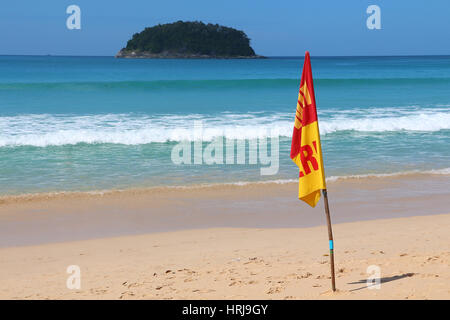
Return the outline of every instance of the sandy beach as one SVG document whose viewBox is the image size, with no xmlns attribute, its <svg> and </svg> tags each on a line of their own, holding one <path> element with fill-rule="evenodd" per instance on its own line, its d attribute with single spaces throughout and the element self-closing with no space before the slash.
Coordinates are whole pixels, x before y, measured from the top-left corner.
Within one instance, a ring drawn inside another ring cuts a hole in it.
<svg viewBox="0 0 450 320">
<path fill-rule="evenodd" d="M 103 193 L 80 193 L 26 196 L 2 198 L 0 209 L 1 226 L 0 277 L 1 299 L 325 299 L 450 299 L 450 233 L 450 215 L 445 211 L 448 200 L 448 177 L 435 177 L 407 176 L 345 180 L 328 183 L 334 227 L 338 293 L 330 293 L 328 245 L 323 207 L 311 209 L 295 200 L 296 184 L 253 184 L 241 186 L 217 186 L 177 189 L 132 190 Z M 80 290 L 66 288 L 68 265 L 79 265 L 81 273 L 81 286 Z M 367 268 L 372 265 L 380 267 L 381 289 L 367 289 Z M 427 184 L 436 186 L 435 190 L 426 189 Z"/>
<path fill-rule="evenodd" d="M 233 229 L 227 228 L 171 232 L 13 248 L 0 249 L 1 287 L 0 299 L 15 299 L 450 299 L 450 254 L 448 250 L 450 214 L 421 217 L 417 217 L 339 224 L 335 225 L 336 245 L 337 287 L 339 291 L 335 293 L 330 292 L 329 268 L 327 252 L 326 229 L 322 227 L 286 229 Z M 81 289 L 72 291 L 66 288 L 67 275 L 66 268 L 70 265 L 78 265 L 81 270 Z M 381 271 L 381 289 L 370 289 L 366 287 L 367 268 L 372 265 L 379 266 Z"/>
</svg>

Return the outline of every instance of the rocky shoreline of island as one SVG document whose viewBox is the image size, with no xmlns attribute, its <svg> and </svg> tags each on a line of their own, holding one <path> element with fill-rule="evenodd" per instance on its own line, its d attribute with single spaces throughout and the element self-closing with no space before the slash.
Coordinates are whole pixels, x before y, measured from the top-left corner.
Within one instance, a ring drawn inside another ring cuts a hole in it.
<svg viewBox="0 0 450 320">
<path fill-rule="evenodd" d="M 248 56 L 217 55 L 196 54 L 184 53 L 176 53 L 168 52 L 154 53 L 143 51 L 136 51 L 121 49 L 115 56 L 115 58 L 136 59 L 267 59 L 267 57 L 258 55 Z"/>
</svg>

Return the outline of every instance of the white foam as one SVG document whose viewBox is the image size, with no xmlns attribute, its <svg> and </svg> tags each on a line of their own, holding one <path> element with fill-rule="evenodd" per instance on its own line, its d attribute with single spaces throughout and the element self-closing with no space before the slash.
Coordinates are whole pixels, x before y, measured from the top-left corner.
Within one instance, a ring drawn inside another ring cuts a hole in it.
<svg viewBox="0 0 450 320">
<path fill-rule="evenodd" d="M 418 175 L 450 175 L 450 166 L 449 168 L 426 170 L 417 170 L 403 171 L 387 173 L 371 173 L 367 174 L 351 175 L 331 176 L 326 178 L 326 182 L 333 182 L 341 180 L 357 179 L 378 178 L 395 177 L 399 176 Z M 283 184 L 298 183 L 298 179 L 278 179 L 274 180 L 254 181 L 241 181 L 225 183 L 210 183 L 195 185 L 193 186 L 200 187 L 210 187 L 214 186 L 227 185 L 244 186 L 258 184 Z M 172 186 L 175 188 L 191 188 L 192 186 Z"/>
<path fill-rule="evenodd" d="M 413 175 L 418 175 L 416 174 L 425 175 L 450 175 L 450 168 L 444 168 L 442 169 L 422 170 L 416 170 L 404 171 L 389 173 L 374 173 L 355 175 L 331 176 L 325 179 L 327 182 L 331 182 L 341 180 L 354 179 L 377 178 L 394 177 L 398 176 Z"/>
<path fill-rule="evenodd" d="M 11 146 L 34 146 L 39 147 L 69 145 L 84 143 L 90 144 L 107 143 L 130 145 L 137 145 L 158 142 L 189 140 L 194 140 L 194 121 L 202 119 L 203 127 L 203 141 L 210 141 L 217 136 L 224 136 L 229 139 L 253 139 L 277 135 L 290 138 L 292 134 L 293 120 L 293 113 L 279 113 L 269 114 L 260 112 L 243 114 L 233 113 L 223 113 L 213 116 L 208 116 L 196 114 L 184 115 L 163 115 L 155 116 L 128 114 L 112 114 L 79 116 L 71 115 L 22 115 L 6 117 L 0 117 L 0 147 Z M 411 131 L 432 132 L 450 129 L 450 108 L 441 107 L 424 109 L 416 106 L 399 108 L 384 108 L 333 110 L 326 110 L 319 113 L 319 121 L 321 134 L 330 134 L 343 131 L 366 132 L 370 133 L 379 132 Z"/>
<path fill-rule="evenodd" d="M 321 133 L 329 133 L 349 130 L 363 132 L 382 132 L 405 131 L 413 131 L 432 132 L 450 129 L 450 112 L 437 112 L 432 114 L 423 113 L 388 117 L 370 117 L 352 119 L 347 117 L 341 117 L 320 122 Z"/>
<path fill-rule="evenodd" d="M 403 171 L 388 173 L 371 173 L 367 174 L 351 175 L 331 176 L 326 178 L 326 182 L 333 182 L 341 180 L 357 179 L 378 178 L 395 177 L 399 176 L 418 175 L 450 175 L 450 166 L 449 168 L 426 170 L 417 170 Z M 276 180 L 269 180 L 252 182 L 250 181 L 242 181 L 230 183 L 224 183 L 231 185 L 243 186 L 253 184 L 281 184 L 298 183 L 298 179 L 278 179 Z"/>
</svg>

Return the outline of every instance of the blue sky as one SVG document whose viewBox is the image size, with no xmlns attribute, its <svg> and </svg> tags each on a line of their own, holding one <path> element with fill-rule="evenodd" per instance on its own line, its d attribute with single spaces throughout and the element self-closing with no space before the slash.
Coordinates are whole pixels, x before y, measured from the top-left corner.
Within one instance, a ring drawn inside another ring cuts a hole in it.
<svg viewBox="0 0 450 320">
<path fill-rule="evenodd" d="M 221 24 L 244 30 L 251 39 L 251 45 L 259 55 L 302 55 L 307 49 L 314 55 L 411 55 L 450 54 L 450 0 L 412 0 L 408 1 L 392 0 L 344 0 L 340 1 L 300 0 L 280 0 L 276 1 L 254 0 L 164 0 L 159 1 L 149 0 L 108 1 L 104 0 L 16 0 L 2 2 L 0 10 L 0 54 L 106 55 L 114 55 L 134 33 L 141 31 L 144 27 L 181 20 L 189 21 L 196 20 Z M 81 30 L 67 30 L 66 25 L 66 7 L 76 3 L 81 9 Z M 370 30 L 366 27 L 367 7 L 373 3 L 381 8 L 381 30 Z"/>
</svg>

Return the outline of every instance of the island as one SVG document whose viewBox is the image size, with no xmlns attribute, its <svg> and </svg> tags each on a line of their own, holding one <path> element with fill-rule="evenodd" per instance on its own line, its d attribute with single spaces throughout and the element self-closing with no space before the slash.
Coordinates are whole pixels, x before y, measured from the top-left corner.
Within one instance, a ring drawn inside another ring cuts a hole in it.
<svg viewBox="0 0 450 320">
<path fill-rule="evenodd" d="M 125 47 L 116 54 L 115 58 L 207 58 L 219 58 L 226 59 L 232 58 L 249 59 L 266 58 L 255 54 L 250 44 L 250 40 L 244 32 L 236 29 L 215 24 L 207 24 L 198 21 L 192 22 L 177 21 L 176 23 L 162 24 L 145 28 L 142 32 L 134 34 Z"/>
</svg>

